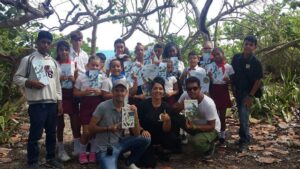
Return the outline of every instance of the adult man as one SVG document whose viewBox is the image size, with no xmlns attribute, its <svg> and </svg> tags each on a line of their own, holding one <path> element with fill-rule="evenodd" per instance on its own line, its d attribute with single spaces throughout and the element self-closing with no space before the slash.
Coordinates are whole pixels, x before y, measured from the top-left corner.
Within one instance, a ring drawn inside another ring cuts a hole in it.
<svg viewBox="0 0 300 169">
<path fill-rule="evenodd" d="M 202 93 L 201 90 L 200 82 L 198 78 L 193 76 L 186 79 L 186 92 L 183 93 L 176 104 L 175 104 L 173 108 L 180 111 L 184 109 L 184 100 L 194 99 L 198 101 L 198 106 L 197 111 L 192 120 L 186 120 L 186 128 L 187 132 L 193 135 L 192 142 L 196 150 L 203 154 L 204 156 L 208 157 L 214 153 L 215 145 L 215 141 L 217 140 L 218 134 L 220 130 L 220 120 L 218 116 L 215 104 L 212 99 Z"/>
<path fill-rule="evenodd" d="M 71 38 L 71 42 L 72 46 L 70 49 L 70 55 L 71 59 L 75 62 L 77 66 L 78 74 L 83 74 L 86 72 L 86 68 L 85 67 L 88 62 L 88 58 L 89 58 L 86 52 L 81 49 L 81 47 L 83 40 L 83 36 L 81 32 L 79 31 L 73 31 L 70 36 Z"/>
<path fill-rule="evenodd" d="M 63 168 L 63 165 L 59 163 L 55 160 L 56 131 L 57 113 L 62 114 L 62 106 L 61 102 L 62 98 L 61 92 L 60 77 L 56 62 L 49 56 L 49 52 L 52 41 L 52 34 L 46 31 L 40 31 L 38 35 L 36 44 L 38 49 L 30 55 L 23 58 L 17 71 L 14 77 L 14 82 L 18 85 L 25 88 L 26 99 L 29 105 L 28 113 L 30 118 L 30 126 L 27 150 L 27 162 L 30 169 L 38 169 L 39 148 L 38 141 L 41 138 L 44 128 L 46 133 L 46 144 L 47 156 L 46 154 L 47 165 L 56 168 Z"/>
<path fill-rule="evenodd" d="M 131 151 L 131 155 L 127 158 L 126 163 L 127 166 L 132 169 L 136 169 L 135 163 L 137 163 L 139 159 L 150 144 L 150 135 L 148 131 L 142 130 L 139 124 L 137 110 L 135 106 L 131 105 L 124 105 L 124 101 L 126 96 L 128 92 L 126 80 L 121 79 L 116 81 L 113 85 L 112 92 L 113 98 L 109 100 L 105 101 L 98 105 L 89 124 L 90 132 L 97 135 L 95 141 L 97 145 L 97 158 L 100 163 L 101 169 L 117 169 L 117 161 L 120 153 L 127 151 Z M 122 113 L 122 107 L 129 106 L 134 114 L 135 124 L 133 128 L 130 128 L 130 132 L 134 135 L 124 136 L 124 130 L 121 129 Z M 141 134 L 143 136 L 138 136 Z"/>
<path fill-rule="evenodd" d="M 240 124 L 239 137 L 240 135 L 239 146 L 239 150 L 242 151 L 246 150 L 250 141 L 249 128 L 249 109 L 252 103 L 253 96 L 257 96 L 257 92 L 261 85 L 261 80 L 263 76 L 262 66 L 259 60 L 255 57 L 254 53 L 257 44 L 257 40 L 255 36 L 250 35 L 244 39 L 243 48 L 243 52 L 235 55 L 232 60 L 232 66 L 234 70 L 235 74 L 231 77 L 233 84 L 233 90 L 236 100 L 238 109 Z"/>
</svg>

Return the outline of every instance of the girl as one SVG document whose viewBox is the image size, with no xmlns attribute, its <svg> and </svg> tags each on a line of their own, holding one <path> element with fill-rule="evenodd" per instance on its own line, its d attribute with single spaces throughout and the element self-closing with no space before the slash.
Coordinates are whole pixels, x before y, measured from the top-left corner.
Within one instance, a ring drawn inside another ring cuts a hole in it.
<svg viewBox="0 0 300 169">
<path fill-rule="evenodd" d="M 112 98 L 112 91 L 113 83 L 117 80 L 122 79 L 126 79 L 124 74 L 122 74 L 123 70 L 123 66 L 120 60 L 118 59 L 112 59 L 109 66 L 111 76 L 105 80 L 104 81 L 101 89 L 103 94 L 104 99 L 107 100 Z M 129 87 L 129 96 L 133 96 L 136 93 L 137 89 L 137 78 L 134 76 L 132 76 L 133 82 L 134 80 L 133 84 L 131 83 L 127 83 L 129 84 L 128 89 Z"/>
<path fill-rule="evenodd" d="M 57 60 L 61 67 L 61 77 L 60 77 L 62 89 L 63 97 L 62 103 L 63 105 L 63 112 L 69 114 L 74 144 L 74 152 L 76 153 L 79 151 L 80 127 L 78 112 L 79 112 L 78 108 L 73 97 L 73 90 L 76 74 L 75 67 L 75 63 L 71 61 L 70 56 L 70 47 L 67 41 L 59 41 L 57 44 L 57 56 L 56 60 Z M 64 122 L 64 115 L 60 115 L 62 116 L 58 116 L 57 130 L 58 150 L 58 158 L 62 161 L 66 161 L 70 160 L 70 158 L 64 149 L 63 140 L 63 133 L 65 125 Z"/>
<path fill-rule="evenodd" d="M 179 94 L 178 82 L 175 76 L 172 74 L 173 70 L 173 62 L 170 60 L 168 60 L 167 65 L 167 78 L 165 80 L 166 99 L 166 102 L 170 105 L 172 105 L 177 102 L 176 98 L 175 96 Z"/>
<path fill-rule="evenodd" d="M 176 78 L 179 78 L 184 69 L 184 63 L 182 61 L 181 54 L 180 56 L 180 51 L 177 45 L 173 43 L 167 43 L 165 49 L 164 47 L 163 55 L 163 59 L 171 59 L 173 63 L 174 68 L 173 73 L 176 74 Z"/>
<path fill-rule="evenodd" d="M 224 53 L 222 49 L 217 47 L 218 48 L 214 48 L 212 52 L 213 58 L 214 61 L 217 66 L 217 68 L 220 73 L 221 79 L 216 76 L 214 76 L 212 72 L 209 72 L 210 80 L 211 78 L 212 84 L 210 90 L 210 95 L 211 97 L 214 101 L 216 105 L 218 113 L 220 118 L 221 124 L 221 131 L 219 134 L 219 140 L 220 144 L 224 144 L 225 140 L 225 135 L 226 125 L 225 123 L 226 109 L 231 107 L 232 105 L 230 98 L 228 87 L 229 82 L 230 84 L 230 79 L 229 77 L 234 74 L 234 71 L 231 65 L 227 64 L 225 61 Z"/>
<path fill-rule="evenodd" d="M 92 116 L 92 114 L 99 103 L 103 101 L 102 93 L 101 89 L 104 76 L 99 70 L 102 69 L 103 65 L 98 57 L 94 56 L 91 56 L 88 61 L 87 68 L 87 72 L 84 74 L 79 76 L 76 81 L 74 91 L 74 95 L 81 98 L 80 113 L 80 121 L 83 128 L 83 132 L 80 141 L 80 151 L 79 160 L 80 164 L 84 164 L 89 162 L 92 163 L 96 163 L 95 149 L 96 149 L 95 145 L 94 140 L 91 140 L 91 151 L 89 155 L 89 161 L 87 158 L 86 150 L 87 144 L 90 138 L 88 131 L 88 125 Z"/>
</svg>

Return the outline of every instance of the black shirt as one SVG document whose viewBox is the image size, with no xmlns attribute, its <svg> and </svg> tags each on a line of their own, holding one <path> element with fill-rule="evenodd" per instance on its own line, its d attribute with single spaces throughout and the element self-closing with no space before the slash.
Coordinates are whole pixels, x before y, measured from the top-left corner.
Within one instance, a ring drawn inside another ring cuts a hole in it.
<svg viewBox="0 0 300 169">
<path fill-rule="evenodd" d="M 263 73 L 262 66 L 259 60 L 253 55 L 248 58 L 244 58 L 243 54 L 241 52 L 240 54 L 236 54 L 232 59 L 232 66 L 234 70 L 235 73 L 232 77 L 232 83 L 236 90 L 237 97 L 243 97 L 249 94 L 256 80 L 258 80 L 262 78 L 263 77 Z"/>
</svg>

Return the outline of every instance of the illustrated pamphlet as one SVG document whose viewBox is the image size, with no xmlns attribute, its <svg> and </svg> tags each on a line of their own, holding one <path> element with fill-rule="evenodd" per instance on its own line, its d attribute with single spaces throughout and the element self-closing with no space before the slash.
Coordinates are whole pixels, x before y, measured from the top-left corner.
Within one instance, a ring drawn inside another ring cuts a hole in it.
<svg viewBox="0 0 300 169">
<path fill-rule="evenodd" d="M 49 80 L 47 75 L 46 73 L 45 66 L 41 60 L 33 60 L 32 63 L 37 79 L 37 80 L 45 85 L 48 85 L 49 84 Z M 49 64 L 48 67 L 50 67 Z"/>
<path fill-rule="evenodd" d="M 184 100 L 184 107 L 185 117 L 189 120 L 193 120 L 196 115 L 197 115 L 198 107 L 198 101 L 196 100 Z"/>
<path fill-rule="evenodd" d="M 129 108 L 131 107 L 126 106 L 124 107 L 122 107 L 122 129 L 124 129 L 133 128 L 135 125 L 135 119 L 134 112 Z"/>
</svg>

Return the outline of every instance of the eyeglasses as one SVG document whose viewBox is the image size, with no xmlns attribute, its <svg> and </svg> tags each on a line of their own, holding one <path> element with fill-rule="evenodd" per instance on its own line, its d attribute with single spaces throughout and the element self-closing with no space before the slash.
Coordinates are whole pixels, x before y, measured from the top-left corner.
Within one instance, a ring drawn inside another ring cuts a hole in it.
<svg viewBox="0 0 300 169">
<path fill-rule="evenodd" d="M 187 88 L 188 93 L 189 92 L 193 90 L 194 91 L 198 90 L 200 88 L 198 87 L 190 87 L 192 88 Z"/>
</svg>

